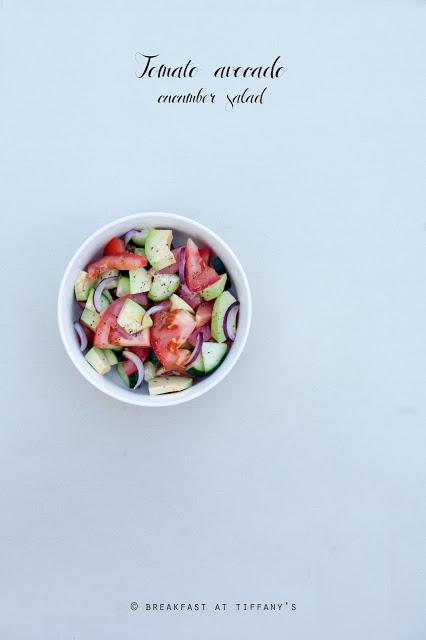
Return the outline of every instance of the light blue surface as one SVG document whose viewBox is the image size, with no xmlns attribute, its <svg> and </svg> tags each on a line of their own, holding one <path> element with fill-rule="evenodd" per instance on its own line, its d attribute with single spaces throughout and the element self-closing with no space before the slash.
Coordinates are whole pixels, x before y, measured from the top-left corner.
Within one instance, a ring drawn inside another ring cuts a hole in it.
<svg viewBox="0 0 426 640">
<path fill-rule="evenodd" d="M 420 640 L 425 637 L 425 239 L 422 94 L 425 66 L 425 6 L 419 1 L 240 2 L 236 3 L 191 3 L 4 1 L 0 4 L 1 58 L 2 187 L 0 193 L 3 228 L 2 260 L 3 407 L 7 413 L 0 432 L 0 638 L 7 640 L 200 640 L 282 640 Z M 121 405 L 91 388 L 67 359 L 56 329 L 56 294 L 65 265 L 79 243 L 96 228 L 117 217 L 143 210 L 167 210 L 193 217 L 220 233 L 238 254 L 250 278 L 255 304 L 254 324 L 247 350 L 228 380 L 194 403 L 158 412 Z M 242 106 L 230 114 L 220 105 L 156 105 L 159 92 L 204 87 L 224 92 L 251 85 L 242 81 L 211 81 L 210 70 L 222 64 L 268 64 L 280 53 L 289 71 L 271 83 L 263 106 Z M 130 602 L 287 602 L 298 604 L 295 613 L 148 614 L 130 611 Z M 177 64 L 191 58 L 204 70 L 195 81 L 142 81 L 135 78 L 134 52 L 160 53 L 163 61 Z"/>
</svg>

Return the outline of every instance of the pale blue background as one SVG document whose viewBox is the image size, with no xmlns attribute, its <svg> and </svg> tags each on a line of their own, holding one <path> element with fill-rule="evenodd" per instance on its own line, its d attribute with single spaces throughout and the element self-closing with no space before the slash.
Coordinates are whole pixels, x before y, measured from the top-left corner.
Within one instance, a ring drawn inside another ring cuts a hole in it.
<svg viewBox="0 0 426 640">
<path fill-rule="evenodd" d="M 5 417 L 0 433 L 0 638 L 7 640 L 199 640 L 274 639 L 309 640 L 422 640 L 425 636 L 425 266 L 426 216 L 424 212 L 422 88 L 425 68 L 425 5 L 419 1 L 189 2 L 70 2 L 4 0 L 1 4 L 2 242 L 2 389 Z M 89 386 L 68 361 L 57 332 L 55 304 L 60 277 L 70 256 L 88 234 L 115 217 L 150 209 L 178 212 L 199 220 L 221 234 L 238 253 L 252 283 L 255 307 L 252 336 L 242 359 L 227 381 L 190 405 L 159 411 L 120 405 Z M 263 88 L 263 83 L 211 81 L 210 70 L 220 64 L 268 64 L 281 53 L 289 72 L 269 86 L 265 104 L 226 112 L 222 105 L 158 106 L 154 97 L 164 90 Z M 130 601 L 297 602 L 295 614 L 146 614 L 130 611 Z M 204 71 L 193 83 L 136 80 L 134 52 L 160 53 L 164 62 L 196 61 Z"/>
</svg>

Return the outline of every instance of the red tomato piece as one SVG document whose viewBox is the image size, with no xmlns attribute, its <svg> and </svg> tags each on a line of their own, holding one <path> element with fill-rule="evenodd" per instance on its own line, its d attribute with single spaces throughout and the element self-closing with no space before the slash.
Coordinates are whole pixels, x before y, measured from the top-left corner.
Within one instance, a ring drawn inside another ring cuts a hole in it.
<svg viewBox="0 0 426 640">
<path fill-rule="evenodd" d="M 137 369 L 136 365 L 130 360 L 126 359 L 121 362 L 121 364 L 125 372 L 129 377 L 133 375 L 137 370 Z"/>
<path fill-rule="evenodd" d="M 202 258 L 196 244 L 189 238 L 185 250 L 185 275 L 186 283 L 190 291 L 194 292 L 198 292 L 216 282 L 220 279 L 220 277 L 213 268 L 207 265 Z"/>
<path fill-rule="evenodd" d="M 209 247 L 203 247 L 199 249 L 200 258 L 201 257 L 207 266 L 210 262 L 211 251 Z"/>
<path fill-rule="evenodd" d="M 151 329 L 151 345 L 157 357 L 163 366 L 169 370 L 183 368 L 189 357 L 190 352 L 186 349 L 181 348 L 195 328 L 195 321 L 190 313 L 181 309 L 177 309 L 172 311 L 164 311 L 156 313 L 153 319 L 154 323 Z"/>
<path fill-rule="evenodd" d="M 126 299 L 132 299 L 142 306 L 145 306 L 145 301 L 147 301 L 147 295 L 142 293 L 123 296 L 117 299 L 106 308 L 102 314 L 95 333 L 94 341 L 94 345 L 101 348 L 108 348 L 108 345 L 113 344 L 124 346 L 149 346 L 149 339 L 146 345 L 147 338 L 146 334 L 136 342 L 134 338 L 141 335 L 137 333 L 133 338 L 126 333 L 117 323 L 117 319 Z M 125 338 L 131 339 L 131 344 L 126 344 L 119 342 L 115 343 L 110 341 L 110 332 L 114 329 L 120 332 L 122 341 Z M 141 339 L 145 341 L 143 344 L 140 343 Z"/>
<path fill-rule="evenodd" d="M 198 294 L 190 291 L 186 284 L 184 282 L 178 289 L 176 293 L 188 304 L 195 310 L 202 302 L 202 297 Z"/>
<path fill-rule="evenodd" d="M 107 307 L 101 315 L 99 322 L 96 329 L 94 341 L 94 346 L 101 348 L 108 348 L 109 342 L 109 337 L 111 326 L 117 324 L 117 318 L 125 301 L 128 296 L 124 296 L 117 299 Z"/>
<path fill-rule="evenodd" d="M 129 347 L 127 350 L 132 352 L 139 356 L 142 361 L 145 361 L 150 351 L 150 347 Z M 133 375 L 137 371 L 137 367 L 132 361 L 128 359 L 124 359 L 121 363 L 125 372 L 129 377 Z"/>
<path fill-rule="evenodd" d="M 202 325 L 210 324 L 212 315 L 212 311 L 215 300 L 209 301 L 204 301 L 197 307 L 195 316 L 196 324 L 197 328 L 204 326 Z"/>
<path fill-rule="evenodd" d="M 88 265 L 87 269 L 89 278 L 92 280 L 96 280 L 100 274 L 108 270 L 116 269 L 121 270 L 133 270 L 147 265 L 147 259 L 143 256 L 138 256 L 132 253 L 124 253 L 104 256 Z"/>
<path fill-rule="evenodd" d="M 176 370 L 183 369 L 184 369 L 186 363 L 189 359 L 191 355 L 191 351 L 185 348 L 181 348 L 177 350 L 176 354 L 177 356 L 175 365 L 176 369 Z"/>
<path fill-rule="evenodd" d="M 104 256 L 109 255 L 119 254 L 125 252 L 125 245 L 122 239 L 117 237 L 113 237 L 106 245 L 104 249 Z"/>
<path fill-rule="evenodd" d="M 130 335 L 116 323 L 110 330 L 109 337 L 109 343 L 110 345 L 126 347 L 150 347 L 150 329 L 147 328 L 135 334 Z"/>
<path fill-rule="evenodd" d="M 150 346 L 141 347 L 135 346 L 133 347 L 129 347 L 128 350 L 132 352 L 136 355 L 144 362 L 147 358 L 149 354 L 150 350 Z"/>
</svg>

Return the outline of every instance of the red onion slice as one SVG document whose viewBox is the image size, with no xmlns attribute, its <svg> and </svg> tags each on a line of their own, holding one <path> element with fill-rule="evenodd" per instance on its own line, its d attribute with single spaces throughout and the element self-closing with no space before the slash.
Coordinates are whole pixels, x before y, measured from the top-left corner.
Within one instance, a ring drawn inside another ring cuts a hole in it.
<svg viewBox="0 0 426 640">
<path fill-rule="evenodd" d="M 133 390 L 137 389 L 142 383 L 144 378 L 144 365 L 141 359 L 134 353 L 127 350 L 122 351 L 122 356 L 133 362 L 137 368 L 138 375 L 138 379 L 135 385 L 132 389 Z"/>
<path fill-rule="evenodd" d="M 194 349 L 190 357 L 185 366 L 188 368 L 194 363 L 199 356 L 200 355 L 204 339 L 203 333 L 199 331 L 197 338 Z"/>
<path fill-rule="evenodd" d="M 101 299 L 102 293 L 105 287 L 110 284 L 113 284 L 113 280 L 116 287 L 118 283 L 118 279 L 114 276 L 110 276 L 100 281 L 95 290 L 93 299 L 93 303 L 95 308 L 98 313 L 102 313 L 101 303 Z"/>
<path fill-rule="evenodd" d="M 82 352 L 87 348 L 88 344 L 88 339 L 79 322 L 75 322 L 73 326 L 79 338 L 80 344 L 80 351 L 83 351 Z"/>
<path fill-rule="evenodd" d="M 160 311 L 168 310 L 171 304 L 169 300 L 165 300 L 165 301 L 157 305 L 155 305 L 146 311 L 146 316 L 150 316 Z"/>
<path fill-rule="evenodd" d="M 126 233 L 124 237 L 124 242 L 126 246 L 134 236 L 140 234 L 140 230 L 135 229 L 131 229 Z"/>
<path fill-rule="evenodd" d="M 236 301 L 229 306 L 225 314 L 223 325 L 223 329 L 227 340 L 234 341 L 236 337 L 237 325 L 237 317 L 240 305 L 240 303 Z"/>
<path fill-rule="evenodd" d="M 185 247 L 182 247 L 179 252 L 178 261 L 178 270 L 180 282 L 182 284 L 186 283 L 185 282 Z"/>
</svg>

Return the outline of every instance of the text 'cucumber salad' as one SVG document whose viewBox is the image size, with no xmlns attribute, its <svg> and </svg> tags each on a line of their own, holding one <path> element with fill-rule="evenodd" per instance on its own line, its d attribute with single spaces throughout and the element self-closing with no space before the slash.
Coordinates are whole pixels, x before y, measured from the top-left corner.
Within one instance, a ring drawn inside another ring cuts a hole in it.
<svg viewBox="0 0 426 640">
<path fill-rule="evenodd" d="M 150 395 L 182 391 L 193 385 L 198 379 L 211 373 L 220 365 L 236 337 L 239 303 L 229 291 L 230 282 L 224 266 L 219 257 L 212 256 L 209 247 L 199 248 L 190 237 L 184 245 L 173 248 L 173 230 L 152 229 L 131 229 L 122 237 L 114 237 L 106 244 L 102 257 L 90 263 L 85 270 L 79 272 L 75 281 L 75 299 L 82 310 L 79 321 L 74 323 L 81 350 L 88 363 L 102 376 L 114 369 L 128 389 L 136 390 L 146 381 Z"/>
</svg>

